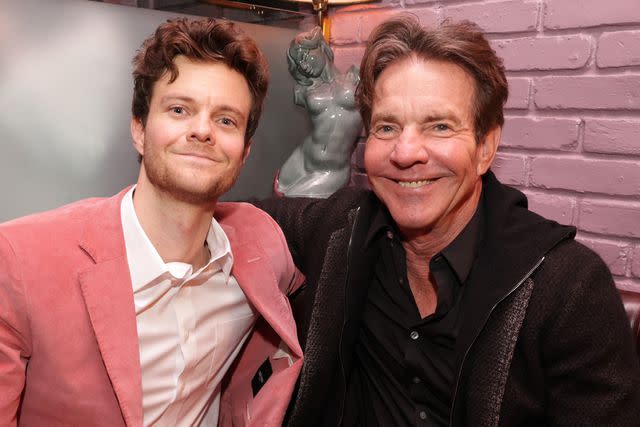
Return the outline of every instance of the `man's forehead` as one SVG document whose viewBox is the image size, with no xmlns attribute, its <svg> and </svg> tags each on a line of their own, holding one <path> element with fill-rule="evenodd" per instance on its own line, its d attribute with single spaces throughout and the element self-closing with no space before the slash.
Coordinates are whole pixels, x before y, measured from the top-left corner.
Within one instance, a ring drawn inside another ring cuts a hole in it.
<svg viewBox="0 0 640 427">
<path fill-rule="evenodd" d="M 182 55 L 174 57 L 173 63 L 176 69 L 177 74 L 175 80 L 171 81 L 172 76 L 171 71 L 167 69 L 156 82 L 156 84 L 161 83 L 168 86 L 184 86 L 188 87 L 203 81 L 202 78 L 209 81 L 207 86 L 214 87 L 224 86 L 224 82 L 217 81 L 222 77 L 230 79 L 237 79 L 245 84 L 249 90 L 249 83 L 243 75 L 223 62 L 212 60 L 193 60 Z M 193 80 L 194 75 L 202 79 Z"/>
<path fill-rule="evenodd" d="M 429 59 L 413 55 L 395 60 L 388 65 L 375 77 L 374 88 L 374 92 L 385 91 L 393 91 L 398 83 L 407 83 L 411 80 L 419 79 L 426 83 L 442 83 L 443 80 L 459 84 L 468 85 L 475 88 L 476 82 L 474 77 L 467 69 L 452 61 L 437 59 Z M 425 84 L 424 86 L 412 88 L 417 92 L 429 92 L 431 84 Z M 395 84 L 389 85 L 390 81 Z"/>
<path fill-rule="evenodd" d="M 461 67 L 452 62 L 426 60 L 419 58 L 407 58 L 393 63 L 384 70 L 375 82 L 373 97 L 371 106 L 373 118 L 387 115 L 394 116 L 415 110 L 422 115 L 432 117 L 461 116 L 471 112 L 475 90 L 475 82 L 472 76 Z"/>
<path fill-rule="evenodd" d="M 171 82 L 171 74 L 167 72 L 153 84 L 152 103 L 162 103 L 168 100 L 176 100 L 191 103 L 207 103 L 215 100 L 216 104 L 222 104 L 230 106 L 229 110 L 235 110 L 247 116 L 252 104 L 253 99 L 249 84 L 243 75 L 222 62 L 214 61 L 193 61 L 185 57 L 176 57 L 175 63 L 178 68 L 178 74 L 175 80 Z M 241 90 L 238 85 L 243 86 L 246 90 Z M 247 94 L 247 99 L 240 95 Z M 245 109 L 247 113 L 242 113 Z"/>
</svg>

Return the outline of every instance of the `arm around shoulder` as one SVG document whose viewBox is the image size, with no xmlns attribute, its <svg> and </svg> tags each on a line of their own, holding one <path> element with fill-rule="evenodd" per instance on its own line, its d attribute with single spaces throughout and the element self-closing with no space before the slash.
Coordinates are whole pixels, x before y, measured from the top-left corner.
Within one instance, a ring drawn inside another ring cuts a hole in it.
<svg viewBox="0 0 640 427">
<path fill-rule="evenodd" d="M 268 241 L 261 244 L 265 249 L 270 248 L 268 249 L 273 265 L 279 276 L 279 287 L 285 294 L 290 295 L 300 288 L 305 279 L 303 275 L 294 264 L 287 242 L 282 230 L 273 218 L 261 209 L 252 208 L 263 218 L 265 223 L 265 232 L 268 228 L 271 232 L 264 234 Z"/>
<path fill-rule="evenodd" d="M 320 236 L 318 230 L 323 222 L 322 211 L 326 214 L 329 207 L 325 199 L 297 198 L 273 197 L 254 203 L 257 207 L 269 214 L 277 223 L 283 232 L 296 265 L 304 270 L 307 263 L 307 257 L 312 256 L 309 248 L 315 246 Z"/>
<path fill-rule="evenodd" d="M 265 211 L 275 220 L 282 229 L 296 264 L 305 274 L 307 266 L 317 262 L 317 258 L 323 255 L 327 239 L 332 231 L 344 226 L 348 223 L 349 212 L 355 208 L 366 198 L 368 193 L 359 189 L 347 187 L 338 191 L 326 199 L 274 197 L 254 203 L 256 206 Z"/>
</svg>

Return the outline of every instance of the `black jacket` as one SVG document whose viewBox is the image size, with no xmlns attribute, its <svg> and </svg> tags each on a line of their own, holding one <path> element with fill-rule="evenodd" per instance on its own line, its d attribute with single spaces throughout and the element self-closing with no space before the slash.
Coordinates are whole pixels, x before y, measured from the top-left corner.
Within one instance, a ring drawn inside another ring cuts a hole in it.
<svg viewBox="0 0 640 427">
<path fill-rule="evenodd" d="M 478 255 L 465 285 L 466 291 L 462 304 L 463 321 L 456 347 L 459 370 L 453 395 L 451 426 L 599 425 L 640 426 L 640 368 L 633 348 L 631 331 L 620 300 L 607 267 L 595 253 L 574 240 L 575 229 L 557 224 L 528 211 L 526 197 L 517 190 L 501 185 L 490 171 L 483 179 L 484 222 Z M 346 188 L 325 200 L 301 199 L 272 199 L 261 204 L 280 224 L 288 241 L 295 262 L 307 278 L 307 284 L 293 302 L 305 359 L 296 394 L 289 411 L 288 426 L 340 425 L 347 382 L 362 311 L 377 254 L 363 244 L 378 200 L 370 191 Z"/>
</svg>

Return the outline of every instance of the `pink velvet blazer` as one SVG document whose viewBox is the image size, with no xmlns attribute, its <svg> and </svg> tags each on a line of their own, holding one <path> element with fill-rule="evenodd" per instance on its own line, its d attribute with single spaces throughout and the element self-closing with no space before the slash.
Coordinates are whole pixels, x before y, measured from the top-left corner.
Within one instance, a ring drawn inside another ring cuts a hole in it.
<svg viewBox="0 0 640 427">
<path fill-rule="evenodd" d="M 120 219 L 120 203 L 126 190 L 111 198 L 84 200 L 52 211 L 23 218 L 0 225 L 0 425 L 43 426 L 141 426 L 143 420 L 140 364 L 133 296 Z M 281 231 L 269 216 L 251 205 L 240 203 L 219 203 L 215 215 L 229 237 L 234 257 L 233 273 L 251 304 L 263 315 L 226 380 L 222 400 L 220 424 L 277 426 L 281 423 L 302 364 L 302 354 L 296 335 L 296 329 L 286 294 L 301 284 L 302 277 L 293 264 Z M 250 382 L 268 359 L 273 373 L 256 394 Z"/>
</svg>

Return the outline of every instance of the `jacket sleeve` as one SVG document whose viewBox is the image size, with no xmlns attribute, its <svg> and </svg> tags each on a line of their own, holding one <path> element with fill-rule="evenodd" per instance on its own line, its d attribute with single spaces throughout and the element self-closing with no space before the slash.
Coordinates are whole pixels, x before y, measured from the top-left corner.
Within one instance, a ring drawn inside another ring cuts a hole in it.
<svg viewBox="0 0 640 427">
<path fill-rule="evenodd" d="M 318 256 L 313 249 L 319 247 L 322 234 L 320 230 L 324 221 L 323 215 L 329 215 L 330 205 L 327 200 L 306 198 L 280 198 L 274 197 L 254 203 L 257 207 L 261 208 L 274 218 L 284 233 L 295 264 L 306 274 L 306 269 L 313 261 L 314 254 Z"/>
<path fill-rule="evenodd" d="M 27 360 L 30 354 L 27 305 L 20 276 L 17 270 L 14 252 L 7 240 L 0 233 L 0 426 L 15 426 L 17 422 L 17 414 L 25 382 L 25 375 Z"/>
<path fill-rule="evenodd" d="M 633 342 L 629 322 L 607 266 L 595 253 L 578 243 L 562 244 L 549 254 L 538 280 L 547 281 L 552 297 L 549 301 L 540 332 L 540 346 L 546 394 L 548 425 L 596 425 L 637 426 L 640 422 L 640 366 Z"/>
<path fill-rule="evenodd" d="M 258 207 L 264 210 L 273 217 L 283 230 L 295 263 L 304 274 L 308 275 L 310 266 L 317 266 L 322 264 L 318 261 L 324 257 L 327 243 L 332 232 L 348 225 L 349 221 L 349 213 L 359 206 L 368 196 L 368 192 L 352 187 L 345 187 L 326 199 L 300 198 L 271 198 L 253 203 Z"/>
</svg>

